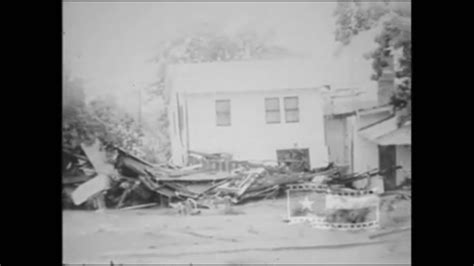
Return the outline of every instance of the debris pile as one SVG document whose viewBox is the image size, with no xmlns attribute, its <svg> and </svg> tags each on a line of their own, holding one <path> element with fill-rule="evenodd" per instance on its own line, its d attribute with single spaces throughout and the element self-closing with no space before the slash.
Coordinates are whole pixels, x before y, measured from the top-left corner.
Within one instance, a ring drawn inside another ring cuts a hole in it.
<svg viewBox="0 0 474 266">
<path fill-rule="evenodd" d="M 104 145 L 97 139 L 93 142 L 81 144 L 77 149 L 63 147 L 63 207 L 69 208 L 105 209 L 110 208 L 120 209 L 143 208 L 156 205 L 173 207 L 183 214 L 199 214 L 201 209 L 227 208 L 231 205 L 244 203 L 251 200 L 274 198 L 281 196 L 288 186 L 308 183 L 317 184 L 323 190 L 354 190 L 353 186 L 354 182 L 372 177 L 381 173 L 377 169 L 360 174 L 343 174 L 345 170 L 331 164 L 327 167 L 310 171 L 297 169 L 286 164 L 277 165 L 273 164 L 232 160 L 232 156 L 225 154 L 210 154 L 190 152 L 188 167 L 178 167 L 171 163 L 161 164 L 153 164 L 137 157 L 119 147 L 111 145 Z M 348 216 L 361 220 L 352 211 Z"/>
<path fill-rule="evenodd" d="M 63 147 L 63 204 L 65 208 L 82 208 L 95 209 L 116 208 L 120 209 L 132 206 L 150 206 L 150 203 L 174 207 L 184 212 L 183 206 L 190 206 L 195 209 L 204 208 L 215 208 L 243 203 L 249 200 L 277 197 L 281 194 L 287 184 L 291 184 L 310 181 L 317 176 L 337 173 L 337 168 L 331 166 L 324 169 L 317 169 L 311 172 L 297 172 L 284 165 L 272 165 L 265 163 L 232 160 L 232 156 L 225 154 L 209 154 L 194 152 L 190 152 L 190 162 L 188 167 L 178 167 L 170 163 L 158 165 L 147 162 L 131 154 L 120 147 L 103 145 L 99 140 L 89 143 L 84 143 L 76 149 Z"/>
</svg>

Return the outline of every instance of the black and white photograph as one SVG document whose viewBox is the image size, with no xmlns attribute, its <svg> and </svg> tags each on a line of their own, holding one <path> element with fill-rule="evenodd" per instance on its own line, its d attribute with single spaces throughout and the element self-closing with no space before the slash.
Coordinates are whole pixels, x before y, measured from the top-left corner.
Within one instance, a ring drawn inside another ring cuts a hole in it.
<svg viewBox="0 0 474 266">
<path fill-rule="evenodd" d="M 412 78 L 411 1 L 366 1 L 350 0 L 321 2 L 128 2 L 62 1 L 62 265 L 105 265 L 224 264 L 235 265 L 258 264 L 412 264 L 411 148 L 411 82 Z"/>
</svg>

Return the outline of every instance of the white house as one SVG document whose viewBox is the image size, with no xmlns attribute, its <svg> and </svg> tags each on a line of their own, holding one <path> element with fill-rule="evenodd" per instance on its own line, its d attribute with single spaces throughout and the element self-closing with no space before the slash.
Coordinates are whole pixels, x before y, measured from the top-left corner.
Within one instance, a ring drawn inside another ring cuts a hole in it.
<svg viewBox="0 0 474 266">
<path fill-rule="evenodd" d="M 277 151 L 293 149 L 298 149 L 308 153 L 311 168 L 325 167 L 329 162 L 325 138 L 323 104 L 321 94 L 326 85 L 331 83 L 331 76 L 325 66 L 306 60 L 276 60 L 272 61 L 251 61 L 216 63 L 184 64 L 170 66 L 167 70 L 166 86 L 171 92 L 169 112 L 172 149 L 172 162 L 177 165 L 186 165 L 188 150 L 212 153 L 229 153 L 237 160 L 277 161 Z"/>
</svg>

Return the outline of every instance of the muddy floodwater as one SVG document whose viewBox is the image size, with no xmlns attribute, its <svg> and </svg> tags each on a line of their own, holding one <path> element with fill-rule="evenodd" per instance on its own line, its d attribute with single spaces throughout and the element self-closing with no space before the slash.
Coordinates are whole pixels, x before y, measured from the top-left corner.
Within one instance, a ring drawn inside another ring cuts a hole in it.
<svg viewBox="0 0 474 266">
<path fill-rule="evenodd" d="M 108 210 L 104 212 L 63 210 L 63 262 L 68 264 L 85 263 L 217 263 L 233 264 L 254 263 L 411 263 L 411 230 L 370 239 L 369 236 L 384 230 L 410 226 L 410 215 L 411 211 L 409 202 L 401 201 L 387 211 L 382 207 L 381 226 L 385 229 L 374 229 L 356 232 L 331 231 L 316 229 L 304 224 L 289 225 L 286 221 L 286 207 L 284 199 L 260 201 L 234 207 L 234 212 L 230 213 L 219 210 L 203 210 L 201 214 L 192 216 L 180 216 L 172 209 L 158 208 L 126 211 Z"/>
</svg>

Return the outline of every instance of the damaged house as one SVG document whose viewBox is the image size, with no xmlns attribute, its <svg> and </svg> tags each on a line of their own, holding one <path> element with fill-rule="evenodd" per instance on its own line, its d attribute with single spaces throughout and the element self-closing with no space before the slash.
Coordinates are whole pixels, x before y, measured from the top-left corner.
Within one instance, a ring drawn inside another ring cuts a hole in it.
<svg viewBox="0 0 474 266">
<path fill-rule="evenodd" d="M 346 166 L 348 171 L 358 173 L 367 171 L 371 169 L 390 169 L 383 175 L 385 189 L 391 189 L 403 183 L 407 179 L 411 179 L 411 123 L 407 122 L 400 125 L 399 120 L 400 113 L 396 112 L 390 104 L 390 97 L 394 89 L 394 73 L 388 69 L 384 73 L 378 83 L 376 99 L 368 99 L 360 96 L 365 92 L 356 89 L 334 90 L 325 93 L 325 114 L 326 140 L 328 145 L 330 161 L 342 166 Z M 395 166 L 400 166 L 400 169 L 395 169 Z"/>
<path fill-rule="evenodd" d="M 294 152 L 301 154 L 308 163 L 310 169 L 327 166 L 329 162 L 325 137 L 323 103 L 321 92 L 329 80 L 329 76 L 324 74 L 324 67 L 307 60 L 273 60 L 271 61 L 252 61 L 174 65 L 168 68 L 166 85 L 172 93 L 169 112 L 172 149 L 172 162 L 177 165 L 186 165 L 189 151 L 196 151 L 210 153 L 229 153 L 237 160 L 274 161 L 273 162 L 285 160 Z"/>
</svg>

